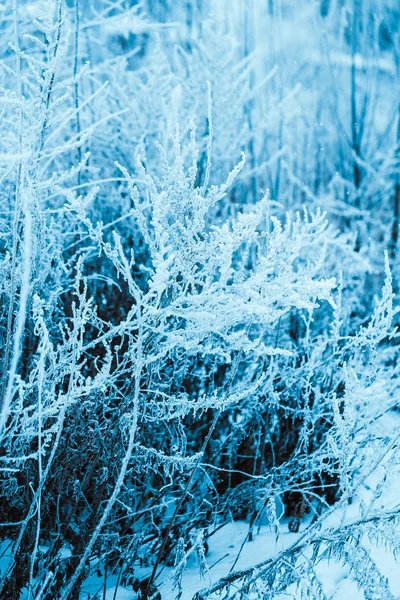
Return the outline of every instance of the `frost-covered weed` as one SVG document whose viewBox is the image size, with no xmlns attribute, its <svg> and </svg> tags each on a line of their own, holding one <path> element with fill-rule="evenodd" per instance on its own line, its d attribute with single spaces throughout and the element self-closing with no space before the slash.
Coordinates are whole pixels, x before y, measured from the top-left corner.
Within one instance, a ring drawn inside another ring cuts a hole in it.
<svg viewBox="0 0 400 600">
<path fill-rule="evenodd" d="M 133 3 L 25 2 L 6 2 L 0 27 L 9 44 L 1 57 L 0 222 L 2 311 L 1 318 L 0 447 L 1 537 L 12 542 L 0 575 L 1 598 L 77 599 L 89 572 L 100 569 L 106 590 L 108 575 L 146 597 L 157 594 L 157 577 L 163 563 L 173 566 L 176 597 L 184 593 L 182 576 L 189 556 L 196 554 L 202 574 L 208 573 L 206 549 L 214 531 L 230 519 L 249 518 L 248 542 L 265 516 L 278 541 L 284 517 L 292 533 L 309 524 L 292 547 L 245 571 L 233 571 L 198 596 L 204 599 L 225 590 L 234 597 L 276 597 L 296 584 L 304 597 L 324 598 L 317 572 L 318 561 L 327 554 L 347 563 L 368 597 L 391 597 L 388 586 L 360 539 L 380 539 L 398 551 L 390 524 L 398 515 L 376 507 L 386 485 L 383 477 L 369 506 L 361 503 L 359 519 L 326 529 L 324 520 L 358 496 L 367 476 L 381 463 L 394 466 L 397 437 L 380 433 L 379 422 L 397 404 L 396 267 L 391 272 L 397 237 L 381 235 L 382 223 L 372 224 L 369 200 L 386 171 L 393 177 L 394 157 L 367 169 L 359 146 L 353 146 L 340 174 L 313 167 L 305 149 L 303 171 L 299 171 L 298 139 L 310 117 L 294 103 L 300 89 L 294 81 L 284 82 L 282 69 L 259 61 L 257 48 L 241 41 L 206 3 L 186 3 L 197 7 L 180 31 L 173 19 L 182 19 L 182 11 L 160 2 Z M 145 582 L 137 577 L 138 564 L 150 568 Z M 349 186 L 355 164 L 360 166 L 358 185 Z M 320 205 L 325 204 L 331 216 L 341 213 L 332 226 Z M 330 152 L 342 148 L 333 135 Z M 269 58 L 284 52 L 271 46 Z"/>
</svg>

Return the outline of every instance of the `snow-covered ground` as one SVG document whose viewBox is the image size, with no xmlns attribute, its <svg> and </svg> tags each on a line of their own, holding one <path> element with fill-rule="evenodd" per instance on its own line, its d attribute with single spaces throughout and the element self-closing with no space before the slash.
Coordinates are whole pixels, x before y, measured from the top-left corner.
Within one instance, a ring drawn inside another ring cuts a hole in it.
<svg viewBox="0 0 400 600">
<path fill-rule="evenodd" d="M 197 591 L 210 586 L 233 570 L 239 570 L 248 568 L 275 555 L 295 542 L 310 524 L 310 519 L 304 521 L 298 534 L 289 532 L 287 519 L 283 518 L 280 521 L 280 533 L 278 541 L 265 520 L 254 528 L 252 541 L 247 541 L 249 524 L 243 521 L 232 521 L 209 538 L 209 550 L 207 557 L 208 570 L 201 578 L 198 562 L 193 554 L 188 557 L 186 568 L 182 578 L 182 600 L 191 600 Z M 399 504 L 400 474 L 400 465 L 391 466 L 389 475 L 384 479 L 391 453 L 385 459 L 369 477 L 363 485 L 358 496 L 343 510 L 337 511 L 324 521 L 324 529 L 334 528 L 356 520 L 360 515 L 361 502 L 367 511 L 378 485 L 382 488 L 382 495 L 374 501 L 374 509 L 394 510 Z M 333 560 L 323 560 L 318 564 L 316 573 L 322 584 L 326 598 L 330 600 L 362 600 L 364 595 L 350 575 L 350 566 L 341 564 Z M 93 575 L 87 580 L 82 589 L 81 600 L 92 600 L 97 597 L 106 600 L 134 600 L 138 597 L 134 591 L 117 584 L 117 574 L 108 576 L 105 592 L 104 588 L 104 577 Z M 387 578 L 394 597 L 400 597 L 400 567 L 391 549 L 379 546 L 367 539 L 362 539 L 361 543 L 369 552 L 383 576 Z M 170 567 L 161 567 L 156 581 L 162 600 L 175 600 L 178 596 L 173 583 L 174 569 Z M 383 433 L 394 433 L 400 426 L 400 414 L 393 410 L 377 421 L 376 426 Z M 142 580 L 149 575 L 151 570 L 138 567 L 135 574 Z M 298 598 L 296 589 L 292 587 L 289 591 L 294 595 L 285 594 L 285 598 Z"/>
</svg>

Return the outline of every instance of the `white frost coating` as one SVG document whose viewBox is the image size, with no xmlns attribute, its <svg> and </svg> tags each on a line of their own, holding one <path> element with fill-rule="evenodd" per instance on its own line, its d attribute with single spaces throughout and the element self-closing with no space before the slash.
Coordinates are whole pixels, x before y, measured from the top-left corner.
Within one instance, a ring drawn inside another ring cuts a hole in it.
<svg viewBox="0 0 400 600">
<path fill-rule="evenodd" d="M 23 258 L 23 265 L 20 296 L 16 322 L 15 332 L 13 338 L 12 355 L 10 367 L 8 374 L 8 380 L 0 415 L 0 441 L 4 433 L 4 429 L 9 416 L 12 399 L 15 392 L 15 380 L 21 352 L 22 342 L 27 314 L 27 306 L 30 290 L 31 264 L 32 242 L 32 224 L 30 203 L 31 201 L 31 190 L 26 188 L 21 191 L 22 205 L 24 217 Z"/>
<path fill-rule="evenodd" d="M 397 0 L 206 0 L 121 2 L 45 0 L 25 3 L 14 0 L 1 11 L 0 90 L 0 396 L 0 596 L 30 600 L 137 597 L 189 600 L 302 598 L 306 600 L 365 597 L 392 600 L 400 593 L 398 573 L 388 570 L 400 548 L 400 507 L 392 486 L 400 477 L 398 410 L 400 349 L 399 338 L 400 132 L 400 48 Z"/>
</svg>

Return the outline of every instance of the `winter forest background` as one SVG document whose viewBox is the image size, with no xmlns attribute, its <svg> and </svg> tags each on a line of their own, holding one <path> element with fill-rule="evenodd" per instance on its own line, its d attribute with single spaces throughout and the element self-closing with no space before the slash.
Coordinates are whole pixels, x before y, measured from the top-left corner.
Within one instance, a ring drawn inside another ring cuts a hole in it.
<svg viewBox="0 0 400 600">
<path fill-rule="evenodd" d="M 6 0 L 0 3 L 0 246 L 0 600 L 197 600 L 236 599 L 394 600 L 400 597 L 398 554 L 400 550 L 400 400 L 398 291 L 399 285 L 400 161 L 400 6 L 398 0 Z"/>
</svg>

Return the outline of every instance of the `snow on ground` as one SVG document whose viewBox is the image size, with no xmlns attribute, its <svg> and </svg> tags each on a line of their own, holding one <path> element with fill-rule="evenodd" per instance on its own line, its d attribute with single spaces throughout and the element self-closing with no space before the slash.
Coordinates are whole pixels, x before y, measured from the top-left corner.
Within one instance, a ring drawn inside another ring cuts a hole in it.
<svg viewBox="0 0 400 600">
<path fill-rule="evenodd" d="M 249 525 L 243 521 L 231 522 L 214 534 L 209 540 L 209 551 L 206 557 L 209 569 L 204 578 L 200 577 L 198 564 L 193 554 L 189 558 L 182 582 L 183 594 L 180 600 L 191 600 L 197 591 L 210 585 L 229 573 L 234 564 L 234 570 L 247 568 L 274 555 L 294 543 L 308 525 L 306 520 L 298 534 L 288 532 L 287 519 L 282 518 L 281 523 L 281 534 L 277 543 L 274 535 L 266 523 L 254 528 L 253 541 L 246 542 L 235 565 L 238 553 L 248 533 Z M 318 565 L 317 574 L 323 585 L 324 592 L 329 600 L 361 600 L 365 597 L 349 575 L 349 568 L 331 560 L 325 560 Z M 325 527 L 336 526 L 342 521 L 348 522 L 359 517 L 360 498 L 367 507 L 373 495 L 373 491 L 382 480 L 386 467 L 382 465 L 367 479 L 358 498 L 341 512 L 337 511 L 326 520 Z M 134 591 L 120 586 L 116 589 L 117 575 L 111 575 L 107 582 L 107 592 L 103 597 L 104 583 L 103 579 L 92 575 L 82 588 L 82 600 L 92 600 L 97 593 L 106 600 L 133 600 L 137 597 Z M 384 575 L 388 578 L 393 594 L 400 597 L 400 566 L 389 549 L 375 547 L 367 540 L 361 540 Z M 399 504 L 398 497 L 400 482 L 400 464 L 392 469 L 384 485 L 382 495 L 375 503 L 375 508 L 382 506 L 390 510 Z M 176 594 L 173 588 L 173 568 L 164 567 L 157 578 L 157 584 L 163 600 L 175 600 Z M 400 414 L 392 411 L 377 422 L 377 426 L 383 431 L 398 428 L 400 424 Z M 138 568 L 136 573 L 139 578 L 144 578 L 150 574 L 150 569 Z M 292 587 L 291 592 L 296 599 L 296 590 Z"/>
<path fill-rule="evenodd" d="M 232 521 L 209 538 L 209 550 L 207 557 L 208 571 L 202 579 L 196 557 L 192 555 L 188 558 L 187 567 L 183 575 L 182 583 L 183 593 L 181 600 L 191 600 L 197 591 L 210 585 L 233 570 L 248 568 L 274 555 L 293 544 L 309 523 L 305 520 L 299 533 L 289 533 L 287 519 L 281 518 L 281 530 L 278 542 L 265 521 L 254 528 L 252 542 L 247 541 L 242 548 L 239 559 L 236 561 L 239 552 L 248 535 L 249 525 L 243 521 Z M 349 575 L 349 568 L 334 561 L 325 560 L 318 565 L 317 574 L 323 585 L 325 595 L 330 600 L 361 600 L 365 597 Z M 92 574 L 82 587 L 81 600 L 134 600 L 138 597 L 134 591 L 117 584 L 118 574 L 112 574 L 107 578 L 106 590 L 104 594 L 104 577 Z M 333 527 L 343 521 L 348 522 L 359 517 L 360 498 L 367 507 L 375 488 L 383 479 L 387 466 L 382 464 L 366 481 L 358 498 L 342 511 L 334 513 L 326 520 L 324 527 Z M 400 566 L 390 550 L 373 546 L 368 540 L 361 541 L 369 551 L 383 575 L 387 577 L 394 595 L 400 597 Z M 382 495 L 375 503 L 374 508 L 394 509 L 399 503 L 400 475 L 400 465 L 393 466 L 383 488 Z M 173 588 L 173 568 L 163 567 L 156 581 L 163 600 L 175 600 L 176 592 Z M 400 427 L 400 414 L 393 411 L 378 421 L 377 426 L 383 431 Z M 11 548 L 9 542 L 4 542 L 0 549 L 0 570 L 4 571 Z M 135 574 L 142 579 L 150 574 L 150 569 L 138 568 Z M 293 598 L 297 598 L 295 589 L 290 589 Z"/>
</svg>

